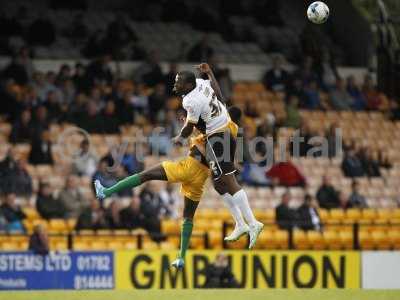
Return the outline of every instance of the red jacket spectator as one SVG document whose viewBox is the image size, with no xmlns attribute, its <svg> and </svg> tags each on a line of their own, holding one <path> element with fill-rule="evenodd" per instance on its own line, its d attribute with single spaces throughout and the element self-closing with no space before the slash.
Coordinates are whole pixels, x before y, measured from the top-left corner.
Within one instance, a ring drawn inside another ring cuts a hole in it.
<svg viewBox="0 0 400 300">
<path fill-rule="evenodd" d="M 273 166 L 270 170 L 266 172 L 267 176 L 273 179 L 277 179 L 279 185 L 290 187 L 289 186 L 306 186 L 306 180 L 304 176 L 300 172 L 293 163 L 289 162 L 279 162 Z"/>
</svg>

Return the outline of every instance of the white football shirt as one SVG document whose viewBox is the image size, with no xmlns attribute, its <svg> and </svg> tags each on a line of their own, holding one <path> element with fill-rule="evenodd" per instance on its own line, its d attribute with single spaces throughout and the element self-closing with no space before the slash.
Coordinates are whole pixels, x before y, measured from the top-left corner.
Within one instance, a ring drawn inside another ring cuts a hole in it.
<svg viewBox="0 0 400 300">
<path fill-rule="evenodd" d="M 214 132 L 228 124 L 229 120 L 229 114 L 224 104 L 218 100 L 209 80 L 196 79 L 196 88 L 183 97 L 183 107 L 187 112 L 187 120 L 193 123 L 197 123 L 201 117 L 206 125 L 206 133 L 208 134 Z"/>
</svg>

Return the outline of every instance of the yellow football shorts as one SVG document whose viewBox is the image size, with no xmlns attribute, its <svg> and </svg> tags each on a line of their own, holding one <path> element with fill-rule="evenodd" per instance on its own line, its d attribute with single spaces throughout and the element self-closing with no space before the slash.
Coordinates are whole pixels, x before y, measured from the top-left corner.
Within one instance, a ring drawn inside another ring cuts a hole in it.
<svg viewBox="0 0 400 300">
<path fill-rule="evenodd" d="M 181 183 L 181 193 L 186 197 L 194 201 L 200 201 L 204 190 L 205 183 L 209 175 L 209 169 L 204 165 L 191 156 L 188 156 L 177 161 L 166 161 L 162 162 L 162 166 L 165 171 L 167 176 L 168 182 L 173 183 Z"/>
</svg>

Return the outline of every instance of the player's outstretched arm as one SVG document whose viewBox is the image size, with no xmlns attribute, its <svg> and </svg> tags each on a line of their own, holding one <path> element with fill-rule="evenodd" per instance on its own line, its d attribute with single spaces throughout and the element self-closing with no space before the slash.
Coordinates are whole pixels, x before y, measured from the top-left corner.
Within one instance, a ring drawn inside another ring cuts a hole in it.
<svg viewBox="0 0 400 300">
<path fill-rule="evenodd" d="M 194 129 L 195 125 L 195 124 L 186 120 L 185 124 L 181 130 L 180 134 L 177 136 L 173 138 L 173 143 L 178 145 L 183 143 L 182 142 L 182 141 L 188 138 L 192 133 Z"/>
<path fill-rule="evenodd" d="M 210 67 L 207 63 L 202 63 L 196 67 L 200 70 L 199 71 L 207 75 L 210 81 L 211 86 L 214 90 L 216 94 L 218 99 L 222 102 L 225 103 L 226 101 L 222 94 L 220 87 L 217 80 L 216 79 L 214 74 Z"/>
</svg>

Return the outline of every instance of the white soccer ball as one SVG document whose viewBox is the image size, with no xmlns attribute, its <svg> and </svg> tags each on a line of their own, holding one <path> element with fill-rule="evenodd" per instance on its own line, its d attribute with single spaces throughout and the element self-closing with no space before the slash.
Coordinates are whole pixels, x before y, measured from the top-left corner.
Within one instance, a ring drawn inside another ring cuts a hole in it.
<svg viewBox="0 0 400 300">
<path fill-rule="evenodd" d="M 307 12 L 308 19 L 312 22 L 316 24 L 320 24 L 325 23 L 329 16 L 329 8 L 325 3 L 320 1 L 316 1 L 309 5 Z"/>
</svg>

